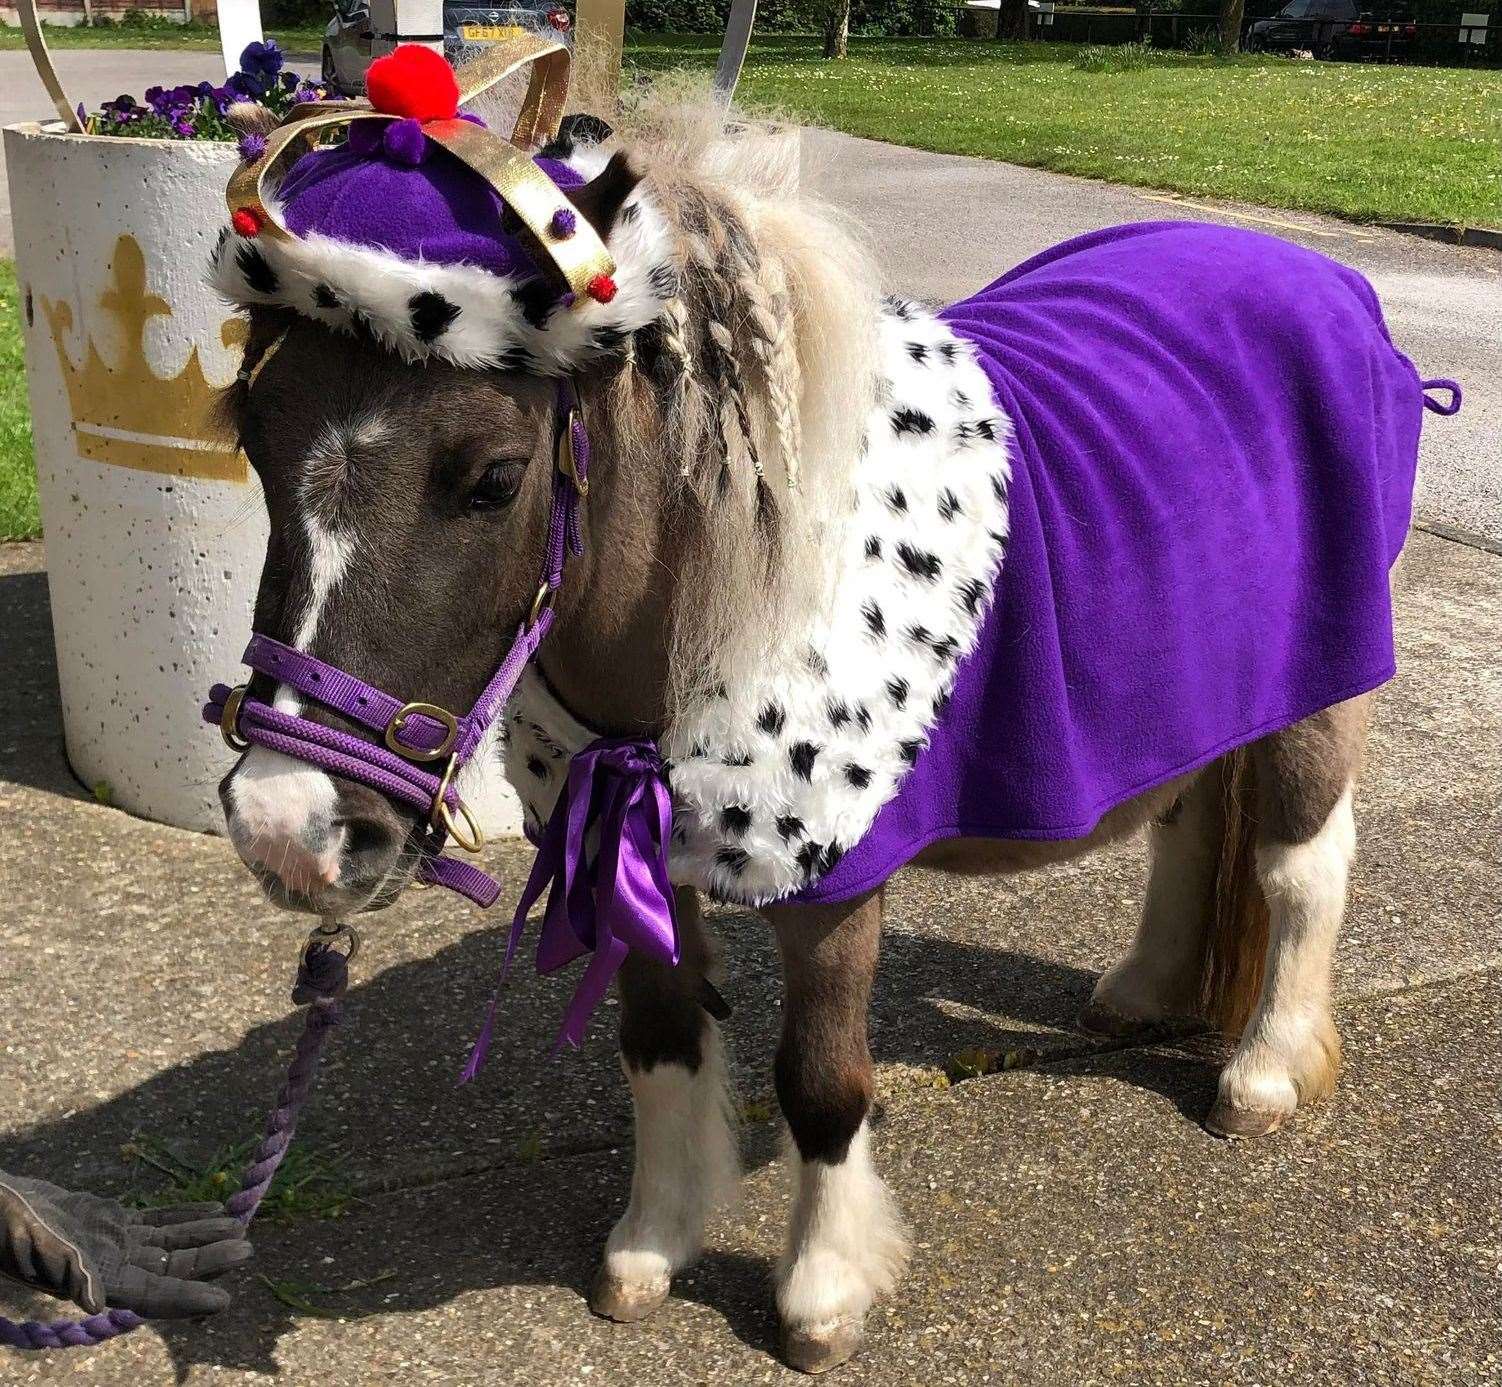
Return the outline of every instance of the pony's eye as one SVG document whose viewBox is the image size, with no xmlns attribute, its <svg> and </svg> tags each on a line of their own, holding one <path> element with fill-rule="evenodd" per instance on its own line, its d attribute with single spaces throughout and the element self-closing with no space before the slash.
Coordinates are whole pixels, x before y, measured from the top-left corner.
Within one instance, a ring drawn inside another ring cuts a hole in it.
<svg viewBox="0 0 1502 1387">
<path fill-rule="evenodd" d="M 520 461 L 508 460 L 491 463 L 481 475 L 469 496 L 469 507 L 474 510 L 492 510 L 502 508 L 514 500 L 520 488 L 526 464 Z"/>
</svg>

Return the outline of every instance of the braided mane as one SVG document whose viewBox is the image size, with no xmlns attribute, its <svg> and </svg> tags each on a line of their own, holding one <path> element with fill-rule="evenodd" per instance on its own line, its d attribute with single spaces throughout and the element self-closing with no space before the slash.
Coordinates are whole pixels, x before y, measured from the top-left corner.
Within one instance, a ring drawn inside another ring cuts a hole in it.
<svg viewBox="0 0 1502 1387">
<path fill-rule="evenodd" d="M 877 279 L 862 239 L 837 214 L 800 191 L 797 127 L 744 120 L 708 96 L 667 86 L 638 95 L 619 124 L 615 141 L 645 174 L 644 194 L 669 227 L 679 289 L 659 321 L 635 335 L 614 427 L 623 464 L 663 471 L 664 492 L 682 509 L 679 599 L 673 612 L 673 697 L 685 701 L 760 654 L 767 637 L 826 599 L 833 553 L 822 540 L 826 522 L 852 504 L 851 474 L 864 444 L 861 435 L 874 388 Z"/>
</svg>

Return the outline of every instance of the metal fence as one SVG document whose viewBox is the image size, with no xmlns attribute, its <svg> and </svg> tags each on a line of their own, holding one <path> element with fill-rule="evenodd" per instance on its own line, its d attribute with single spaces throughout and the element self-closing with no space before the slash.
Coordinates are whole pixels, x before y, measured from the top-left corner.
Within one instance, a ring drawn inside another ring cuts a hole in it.
<svg viewBox="0 0 1502 1387">
<path fill-rule="evenodd" d="M 1286 19 L 1273 15 L 1248 15 L 1241 26 L 1242 49 L 1306 50 L 1316 55 L 1390 62 L 1415 62 L 1467 66 L 1502 66 L 1502 28 L 1490 15 L 1466 15 L 1463 20 L 1441 23 L 1363 16 L 1358 20 Z M 1027 9 L 1027 38 L 1041 41 L 1107 45 L 1140 42 L 1167 49 L 1208 48 L 1219 32 L 1219 15 L 1144 8 L 1135 11 L 1046 4 Z M 1278 32 L 1272 43 L 1259 37 L 1256 25 L 1275 22 Z"/>
</svg>

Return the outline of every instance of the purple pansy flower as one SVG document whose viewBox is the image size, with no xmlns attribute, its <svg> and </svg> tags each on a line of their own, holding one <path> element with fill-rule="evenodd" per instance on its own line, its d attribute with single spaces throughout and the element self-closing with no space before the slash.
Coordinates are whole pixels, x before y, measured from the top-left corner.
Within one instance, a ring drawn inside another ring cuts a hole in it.
<svg viewBox="0 0 1502 1387">
<path fill-rule="evenodd" d="M 273 39 L 262 42 L 253 42 L 247 45 L 240 56 L 240 65 L 244 72 L 272 79 L 281 71 L 284 65 L 284 57 L 279 47 Z"/>
</svg>

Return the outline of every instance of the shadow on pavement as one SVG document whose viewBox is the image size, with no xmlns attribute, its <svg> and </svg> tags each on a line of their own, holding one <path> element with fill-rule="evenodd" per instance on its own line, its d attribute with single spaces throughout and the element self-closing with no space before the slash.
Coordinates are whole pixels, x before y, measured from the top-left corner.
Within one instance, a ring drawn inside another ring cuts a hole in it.
<svg viewBox="0 0 1502 1387">
<path fill-rule="evenodd" d="M 32 545 L 2 546 L 11 553 L 0 554 L 0 678 L 5 713 L 0 728 L 0 779 L 76 798 L 84 793 L 69 771 L 62 749 L 61 714 L 46 574 L 42 571 L 13 571 L 17 562 L 29 564 Z"/>
<path fill-rule="evenodd" d="M 342 1153 L 360 1201 L 349 1218 L 257 1226 L 258 1272 L 273 1281 L 319 1288 L 302 1295 L 350 1321 L 438 1307 L 469 1293 L 504 1284 L 587 1290 L 603 1240 L 626 1197 L 630 1175 L 628 1094 L 616 1068 L 606 1009 L 582 1051 L 551 1062 L 541 1053 L 563 997 L 558 983 L 520 977 L 508 993 L 492 1062 L 475 1084 L 453 1088 L 459 1055 L 488 992 L 501 943 L 489 929 L 387 970 L 350 990 L 343 1033 L 337 1036 L 300 1138 L 317 1151 Z M 887 938 L 873 1018 L 873 1047 L 882 1062 L 918 1066 L 921 1074 L 894 1080 L 921 1082 L 961 1049 L 1032 1050 L 1064 1060 L 1091 1051 L 1091 1041 L 1065 1030 L 1095 981 L 1092 973 L 1010 951 L 899 932 Z M 0 1166 L 103 1189 L 149 1189 L 161 1182 L 117 1153 L 139 1133 L 153 1133 L 193 1160 L 253 1134 L 301 1023 L 292 1015 L 249 1030 L 234 1048 L 199 1054 L 104 1102 L 13 1133 L 0 1144 Z M 769 1098 L 780 988 L 769 930 L 753 915 L 726 912 L 714 921 L 726 944 L 732 1017 L 726 1031 L 740 1098 L 756 1103 L 741 1142 L 751 1170 L 776 1156 L 778 1124 Z M 277 1341 L 307 1313 L 280 1301 L 253 1276 L 240 1277 L 234 1309 L 206 1325 L 160 1327 L 181 1371 L 195 1363 L 273 1370 Z M 750 1346 L 769 1349 L 775 1329 L 768 1306 L 767 1264 L 759 1258 L 719 1252 L 708 1258 L 681 1294 L 708 1304 Z M 1185 1055 L 1163 1053 L 1163 1065 L 1144 1065 L 1145 1084 L 1183 1101 Z M 395 1272 L 364 1289 L 347 1284 Z M 1214 1071 L 1204 1070 L 1205 1100 Z"/>
</svg>

